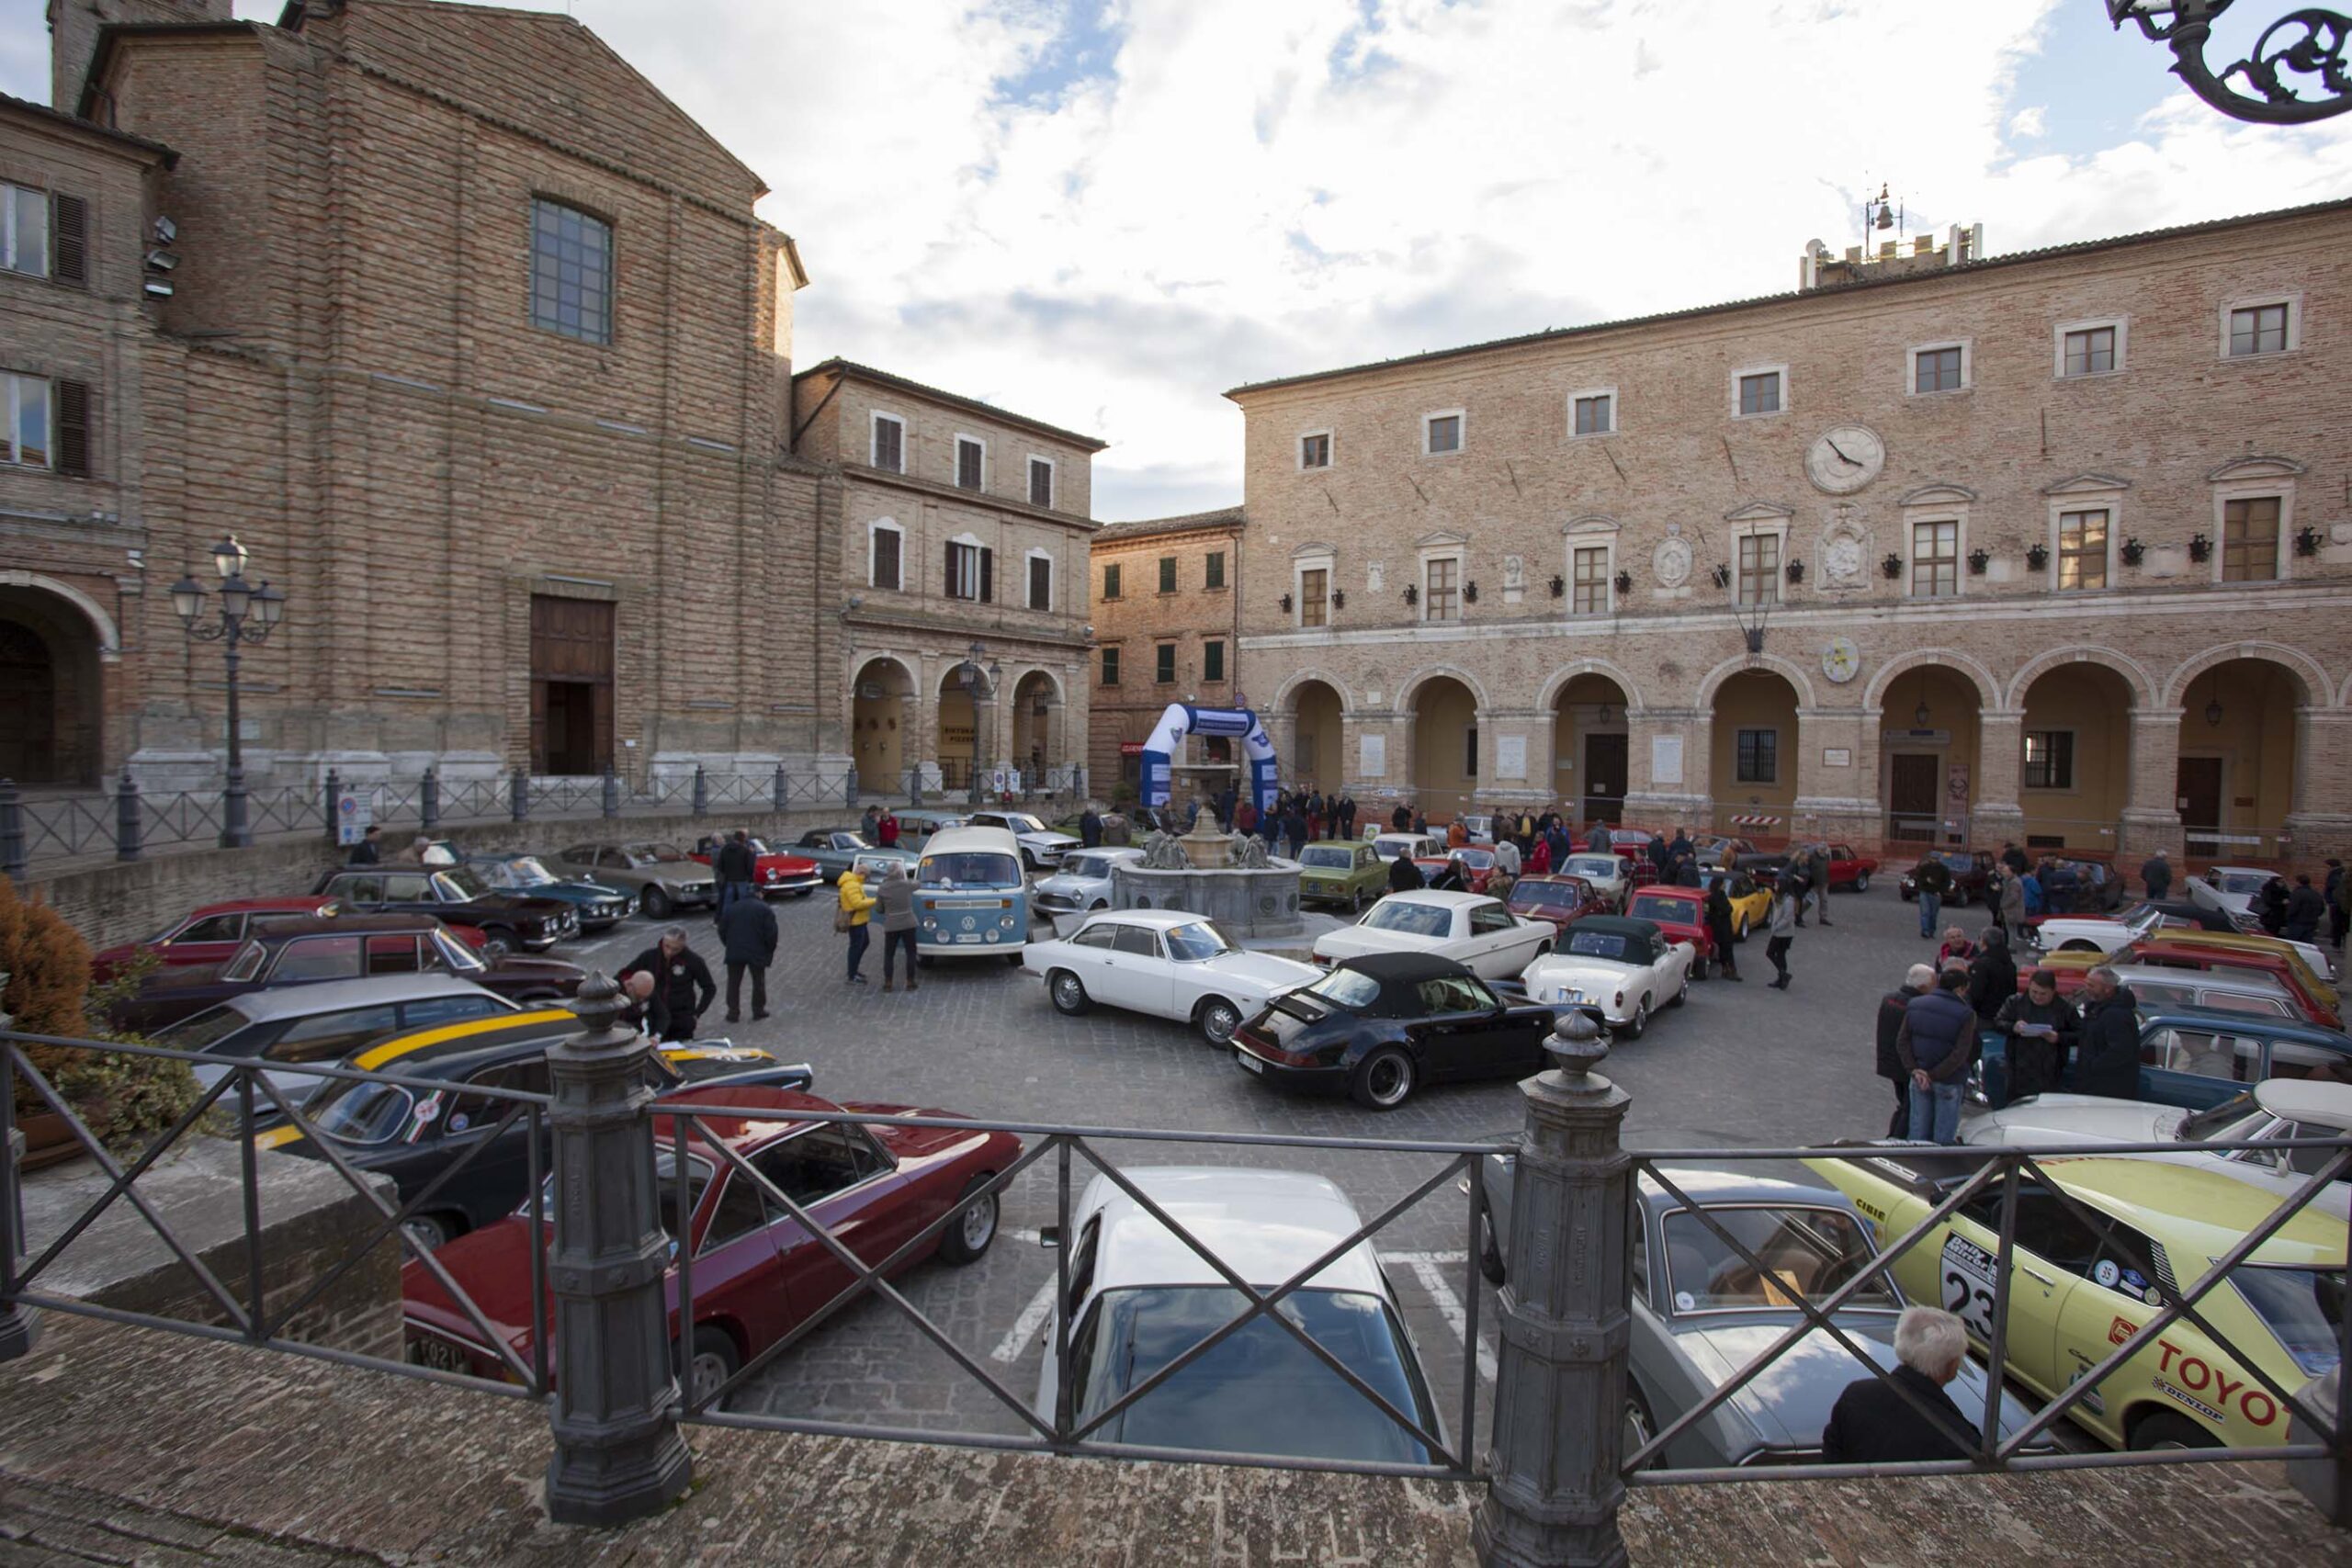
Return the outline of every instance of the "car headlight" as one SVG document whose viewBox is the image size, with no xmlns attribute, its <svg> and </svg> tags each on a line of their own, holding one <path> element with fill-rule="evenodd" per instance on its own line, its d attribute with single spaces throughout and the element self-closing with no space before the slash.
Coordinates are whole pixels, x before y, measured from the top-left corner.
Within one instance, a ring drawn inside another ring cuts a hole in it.
<svg viewBox="0 0 2352 1568">
<path fill-rule="evenodd" d="M 1008 931 L 1013 928 L 1014 922 L 1012 916 L 1008 915 L 1001 918 L 1000 923 L 1001 929 Z"/>
</svg>

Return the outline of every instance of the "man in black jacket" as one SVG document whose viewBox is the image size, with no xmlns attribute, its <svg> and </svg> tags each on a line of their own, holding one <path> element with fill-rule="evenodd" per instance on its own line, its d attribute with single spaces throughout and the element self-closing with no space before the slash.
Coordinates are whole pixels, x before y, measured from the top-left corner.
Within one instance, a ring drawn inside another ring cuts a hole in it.
<svg viewBox="0 0 2352 1568">
<path fill-rule="evenodd" d="M 1426 886 L 1426 882 L 1419 867 L 1408 854 L 1399 853 L 1390 863 L 1388 870 L 1388 886 L 1391 893 L 1418 890 Z"/>
<path fill-rule="evenodd" d="M 2068 1060 L 2077 1043 L 2080 1021 L 2073 1004 L 2058 994 L 2056 974 L 2044 967 L 2032 972 L 2027 990 L 2007 998 L 1993 1019 L 1992 1027 L 2005 1037 L 2009 1071 L 2007 1094 L 2010 1100 L 2059 1089 L 2065 1080 Z"/>
<path fill-rule="evenodd" d="M 1990 1028 L 2003 1005 L 2018 994 L 2018 969 L 2008 949 L 2007 935 L 1998 926 L 1985 928 L 1980 936 L 1977 954 L 1970 961 L 1969 1003 L 1984 1025 Z"/>
<path fill-rule="evenodd" d="M 2077 1092 L 2127 1100 L 2138 1100 L 2140 1055 L 2135 996 L 2109 966 L 2101 965 L 2089 971 L 2085 988 L 2089 999 L 2083 1010 L 2075 1088 Z"/>
<path fill-rule="evenodd" d="M 2311 943 L 2318 941 L 2318 928 L 2326 912 L 2325 900 L 2314 887 L 2309 873 L 2298 873 L 2286 907 L 2283 934 L 2288 941 Z"/>
<path fill-rule="evenodd" d="M 774 959 L 780 935 L 776 915 L 762 897 L 741 899 L 721 912 L 718 919 L 727 978 L 727 1022 L 739 1022 L 741 983 L 747 970 L 751 978 L 752 1020 L 767 1017 L 765 975 Z"/>
<path fill-rule="evenodd" d="M 705 961 L 689 948 L 683 926 L 667 927 L 655 945 L 643 951 L 623 969 L 620 978 L 626 981 L 632 973 L 649 973 L 654 976 L 655 987 L 667 1010 L 669 1018 L 658 1035 L 662 1041 L 683 1041 L 694 1037 L 697 1018 L 717 996 L 717 986 Z"/>
<path fill-rule="evenodd" d="M 1878 1463 L 1967 1458 L 1974 1426 L 1944 1390 L 1957 1377 L 1967 1352 L 1966 1331 L 1957 1316 L 1932 1307 L 1906 1307 L 1897 1322 L 1894 1343 L 1899 1364 L 1885 1382 L 1872 1375 L 1851 1383 L 1839 1395 L 1823 1434 L 1822 1461 L 1826 1463 Z"/>
<path fill-rule="evenodd" d="M 1703 913 L 1721 978 L 1738 983 L 1743 978 L 1737 972 L 1736 955 L 1736 938 L 1731 908 L 1723 882 L 1719 880 L 1709 887 L 1702 904 Z"/>
<path fill-rule="evenodd" d="M 712 857 L 713 869 L 718 886 L 718 908 L 721 912 L 739 899 L 759 900 L 755 881 L 757 858 L 750 844 L 747 830 L 738 829 L 718 844 Z"/>
<path fill-rule="evenodd" d="M 1932 966 L 1919 963 L 1909 967 L 1904 986 L 1882 997 L 1876 1021 L 1876 1069 L 1878 1076 L 1892 1081 L 1896 1102 L 1886 1136 L 1898 1139 L 1908 1137 L 1910 1075 L 1903 1066 L 1897 1043 L 1908 1002 L 1934 987 L 1937 979 Z"/>
<path fill-rule="evenodd" d="M 2145 886 L 2147 898 L 2152 901 L 2162 901 L 2168 897 L 2174 874 L 2165 850 L 2158 849 L 2142 864 L 2141 876 Z"/>
</svg>

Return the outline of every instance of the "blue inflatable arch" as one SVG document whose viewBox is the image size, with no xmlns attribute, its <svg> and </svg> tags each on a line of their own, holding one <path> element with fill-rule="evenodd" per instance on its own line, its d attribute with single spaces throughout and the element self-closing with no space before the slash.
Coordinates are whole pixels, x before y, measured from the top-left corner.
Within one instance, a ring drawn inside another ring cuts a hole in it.
<svg viewBox="0 0 2352 1568">
<path fill-rule="evenodd" d="M 1252 710 L 1203 708 L 1174 703 L 1166 709 L 1145 746 L 1142 760 L 1141 798 L 1144 805 L 1156 809 L 1170 804 L 1172 785 L 1172 757 L 1187 734 L 1240 739 L 1246 761 L 1249 795 L 1260 812 L 1271 808 L 1278 789 L 1277 760 L 1272 743 Z"/>
</svg>

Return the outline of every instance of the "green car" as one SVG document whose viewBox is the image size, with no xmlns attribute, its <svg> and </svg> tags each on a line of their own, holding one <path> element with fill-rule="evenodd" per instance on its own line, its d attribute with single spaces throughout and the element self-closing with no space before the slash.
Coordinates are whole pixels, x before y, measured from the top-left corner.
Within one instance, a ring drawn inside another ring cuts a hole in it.
<svg viewBox="0 0 2352 1568">
<path fill-rule="evenodd" d="M 1300 899 L 1305 903 L 1341 904 L 1355 911 L 1384 896 L 1387 889 L 1387 867 L 1368 841 L 1341 840 L 1312 842 L 1303 848 L 1298 858 L 1301 870 Z"/>
</svg>

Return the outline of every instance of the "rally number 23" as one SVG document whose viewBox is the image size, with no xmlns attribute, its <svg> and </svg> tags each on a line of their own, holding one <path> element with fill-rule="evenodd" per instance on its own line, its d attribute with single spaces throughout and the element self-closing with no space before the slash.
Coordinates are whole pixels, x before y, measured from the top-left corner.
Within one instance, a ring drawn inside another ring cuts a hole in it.
<svg viewBox="0 0 2352 1568">
<path fill-rule="evenodd" d="M 1940 1258 L 1943 1303 L 1946 1309 L 1960 1317 L 1968 1331 L 1981 1341 L 1991 1341 L 1996 1301 L 1994 1257 L 1958 1233 L 1948 1234 Z"/>
</svg>

